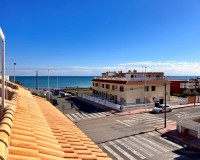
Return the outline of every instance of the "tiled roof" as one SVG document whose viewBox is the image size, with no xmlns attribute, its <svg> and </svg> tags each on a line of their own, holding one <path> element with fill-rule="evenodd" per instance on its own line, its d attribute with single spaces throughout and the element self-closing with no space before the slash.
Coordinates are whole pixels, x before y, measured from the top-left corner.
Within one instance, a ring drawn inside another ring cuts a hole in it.
<svg viewBox="0 0 200 160">
<path fill-rule="evenodd" d="M 47 101 L 44 99 L 37 97 L 33 97 L 29 91 L 20 87 L 19 86 L 18 96 L 15 95 L 15 101 L 10 104 L 6 102 L 6 108 L 2 116 L 0 123 L 0 159 L 4 160 L 8 159 L 9 160 L 39 160 L 43 159 L 48 160 L 60 160 L 64 159 L 73 160 L 112 160 L 96 145 L 73 123 L 68 119 L 58 110 Z"/>
</svg>

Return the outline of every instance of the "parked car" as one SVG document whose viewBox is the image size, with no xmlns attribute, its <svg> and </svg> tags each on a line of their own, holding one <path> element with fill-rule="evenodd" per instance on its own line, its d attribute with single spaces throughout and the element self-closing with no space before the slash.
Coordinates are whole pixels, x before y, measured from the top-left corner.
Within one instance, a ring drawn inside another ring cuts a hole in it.
<svg viewBox="0 0 200 160">
<path fill-rule="evenodd" d="M 160 105 L 153 108 L 152 111 L 154 113 L 163 113 L 165 108 L 165 105 L 164 104 L 160 104 Z M 171 106 L 168 104 L 166 106 L 166 112 L 171 112 L 172 110 Z"/>
<path fill-rule="evenodd" d="M 55 106 L 59 104 L 58 103 L 56 99 L 53 99 L 51 100 L 53 105 Z"/>
<path fill-rule="evenodd" d="M 59 90 L 54 90 L 53 95 L 57 95 L 55 96 L 59 95 Z"/>
<path fill-rule="evenodd" d="M 71 97 L 71 94 L 60 91 L 59 93 L 61 97 Z"/>
</svg>

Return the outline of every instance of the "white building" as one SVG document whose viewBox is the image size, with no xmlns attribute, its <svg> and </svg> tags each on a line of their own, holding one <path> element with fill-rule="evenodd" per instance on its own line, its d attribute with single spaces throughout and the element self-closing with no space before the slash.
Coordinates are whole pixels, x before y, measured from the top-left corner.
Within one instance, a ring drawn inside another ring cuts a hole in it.
<svg viewBox="0 0 200 160">
<path fill-rule="evenodd" d="M 167 101 L 171 100 L 170 99 L 170 82 L 164 77 L 164 73 L 162 72 L 138 72 L 135 70 L 124 73 L 121 71 L 117 73 L 118 72 L 110 72 L 102 73 L 102 77 L 94 78 L 93 81 L 93 94 L 98 95 L 107 99 L 117 104 L 130 105 L 149 103 L 153 102 L 156 99 L 160 99 L 164 100 L 165 96 Z M 166 90 L 166 95 L 165 94 L 165 88 Z"/>
</svg>

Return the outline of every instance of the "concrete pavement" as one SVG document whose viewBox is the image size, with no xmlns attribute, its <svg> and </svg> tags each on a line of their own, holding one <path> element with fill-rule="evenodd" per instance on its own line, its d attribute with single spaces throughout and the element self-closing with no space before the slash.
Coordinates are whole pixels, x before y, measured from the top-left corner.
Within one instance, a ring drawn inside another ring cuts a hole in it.
<svg viewBox="0 0 200 160">
<path fill-rule="evenodd" d="M 198 139 L 189 135 L 183 133 L 179 133 L 176 129 L 176 124 L 172 124 L 174 125 L 168 125 L 166 126 L 168 127 L 157 130 L 159 133 L 171 138 L 172 138 L 189 146 L 194 147 L 198 149 L 200 149 L 200 139 Z M 142 113 L 149 112 L 153 109 L 137 109 L 135 110 L 125 112 L 117 113 L 115 114 L 122 115 L 129 115 Z M 193 107 L 198 106 L 200 105 L 200 103 L 196 103 L 195 106 L 194 106 L 193 102 L 192 104 L 180 105 L 171 106 L 172 109 L 176 109 L 188 107 Z"/>
<path fill-rule="evenodd" d="M 130 111 L 124 112 L 116 113 L 114 114 L 121 115 L 128 115 L 142 113 L 149 112 L 153 109 L 148 109 L 143 108 L 139 109 L 135 109 Z M 194 106 L 193 102 L 192 104 L 178 105 L 171 106 L 172 109 L 175 109 L 189 107 L 194 107 Z M 199 106 L 200 104 L 200 103 L 196 103 L 195 106 Z"/>
</svg>

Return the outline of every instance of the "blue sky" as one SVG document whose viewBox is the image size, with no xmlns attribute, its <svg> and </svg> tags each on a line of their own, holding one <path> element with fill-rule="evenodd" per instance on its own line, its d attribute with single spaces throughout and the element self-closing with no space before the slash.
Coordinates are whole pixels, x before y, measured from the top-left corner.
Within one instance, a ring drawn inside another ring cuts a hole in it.
<svg viewBox="0 0 200 160">
<path fill-rule="evenodd" d="M 1 7 L 0 14 L 0 24 L 6 37 L 6 74 L 13 75 L 13 62 L 17 63 L 16 75 L 34 75 L 37 69 L 40 75 L 47 75 L 49 69 L 51 75 L 100 75 L 101 72 L 135 69 L 142 72 L 142 66 L 147 66 L 147 71 L 163 71 L 167 75 L 200 75 L 200 0 L 98 0 L 36 0 L 32 1 L 22 0 L 6 0 L 0 2 Z"/>
</svg>

